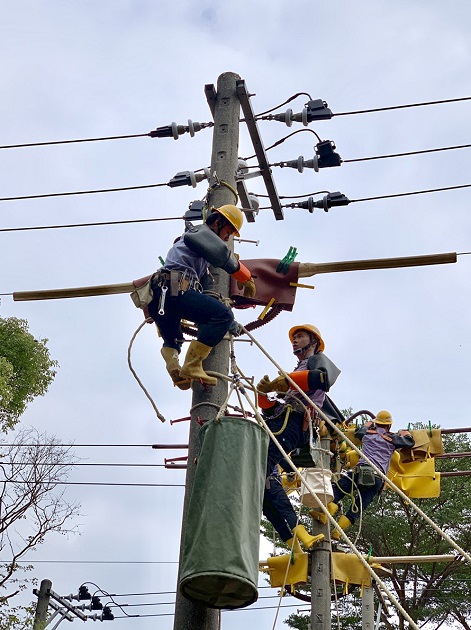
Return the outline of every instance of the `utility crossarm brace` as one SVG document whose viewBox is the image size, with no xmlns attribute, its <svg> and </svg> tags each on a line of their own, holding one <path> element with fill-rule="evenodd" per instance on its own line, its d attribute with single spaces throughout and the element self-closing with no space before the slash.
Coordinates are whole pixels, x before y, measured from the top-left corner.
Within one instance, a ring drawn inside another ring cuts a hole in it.
<svg viewBox="0 0 471 630">
<path fill-rule="evenodd" d="M 65 608 L 67 612 L 71 614 L 76 616 L 83 621 L 87 621 L 88 617 L 82 612 L 76 608 L 65 599 L 57 594 L 52 590 L 50 592 L 50 597 L 55 600 L 59 603 L 61 607 Z"/>
<path fill-rule="evenodd" d="M 236 81 L 236 90 L 240 101 L 244 116 L 258 161 L 273 211 L 277 220 L 284 220 L 284 215 L 279 198 L 266 155 L 250 100 L 250 96 L 245 85 L 245 81 L 243 79 Z"/>
<path fill-rule="evenodd" d="M 322 273 L 331 273 L 348 271 L 397 268 L 452 263 L 457 262 L 457 253 L 449 253 L 407 257 L 334 262 L 330 263 L 299 263 L 299 278 L 311 276 Z M 136 288 L 132 282 L 118 284 L 46 290 L 13 292 L 13 301 L 24 301 L 71 298 L 106 295 L 125 293 L 131 293 Z M 444 429 L 441 433 L 446 433 L 451 431 Z M 459 432 L 461 430 L 457 429 L 452 432 Z M 461 432 L 470 431 L 465 429 Z"/>
<path fill-rule="evenodd" d="M 236 179 L 236 185 L 238 194 L 246 217 L 248 222 L 255 222 L 255 216 L 256 212 L 249 197 L 245 182 L 243 179 Z M 214 118 L 216 98 L 217 99 L 216 90 L 213 84 L 205 84 L 205 92 L 208 105 Z"/>
</svg>

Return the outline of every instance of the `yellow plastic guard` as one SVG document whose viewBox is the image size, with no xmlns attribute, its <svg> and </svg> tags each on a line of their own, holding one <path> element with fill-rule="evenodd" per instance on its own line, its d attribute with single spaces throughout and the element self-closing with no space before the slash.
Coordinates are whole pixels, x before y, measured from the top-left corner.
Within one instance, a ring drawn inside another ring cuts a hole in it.
<svg viewBox="0 0 471 630">
<path fill-rule="evenodd" d="M 442 438 L 440 429 L 433 429 L 430 431 L 427 429 L 411 430 L 411 433 L 415 443 L 411 449 L 400 449 L 400 456 L 401 462 L 406 462 L 418 460 L 424 460 L 430 457 L 444 453 Z"/>
<path fill-rule="evenodd" d="M 397 450 L 393 455 L 388 473 L 388 478 L 410 498 L 435 498 L 440 496 L 440 473 L 435 471 L 435 461 L 432 456 L 424 460 L 401 462 L 399 454 Z"/>
<path fill-rule="evenodd" d="M 343 582 L 345 585 L 345 592 L 348 592 L 348 588 L 349 584 L 360 585 L 362 588 L 371 586 L 371 576 L 367 568 L 363 566 L 359 558 L 353 553 L 332 552 L 335 582 Z"/>
<path fill-rule="evenodd" d="M 296 584 L 307 583 L 308 579 L 308 553 L 293 553 L 294 563 L 291 563 L 291 554 L 286 554 L 268 558 L 267 561 L 271 587 L 280 587 L 284 585 L 289 585 L 291 586 Z M 289 565 L 287 577 L 286 574 L 287 566 Z"/>
</svg>

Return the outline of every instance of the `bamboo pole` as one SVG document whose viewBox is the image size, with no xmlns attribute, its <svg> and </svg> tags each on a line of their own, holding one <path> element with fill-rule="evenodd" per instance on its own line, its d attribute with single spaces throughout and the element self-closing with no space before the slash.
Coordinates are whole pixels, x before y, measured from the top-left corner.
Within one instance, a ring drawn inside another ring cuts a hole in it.
<svg viewBox="0 0 471 630">
<path fill-rule="evenodd" d="M 457 262 L 457 253 L 452 253 L 437 254 L 407 257 L 332 262 L 328 263 L 300 263 L 298 277 L 301 278 L 323 273 L 335 273 L 339 272 L 395 268 L 452 263 Z M 126 293 L 131 293 L 135 288 L 132 282 L 127 283 L 47 290 L 13 292 L 13 301 L 28 301 L 37 300 L 60 299 L 117 294 Z"/>
<path fill-rule="evenodd" d="M 59 299 L 83 297 L 107 295 L 127 293 L 131 293 L 135 288 L 132 282 L 125 283 L 71 288 L 33 291 L 13 292 L 13 301 L 27 301 L 38 300 Z"/>
<path fill-rule="evenodd" d="M 441 264 L 453 263 L 457 262 L 457 254 L 453 252 L 449 253 L 404 257 L 345 261 L 326 263 L 299 263 L 298 278 L 310 277 L 317 274 L 350 271 L 396 268 Z"/>
</svg>

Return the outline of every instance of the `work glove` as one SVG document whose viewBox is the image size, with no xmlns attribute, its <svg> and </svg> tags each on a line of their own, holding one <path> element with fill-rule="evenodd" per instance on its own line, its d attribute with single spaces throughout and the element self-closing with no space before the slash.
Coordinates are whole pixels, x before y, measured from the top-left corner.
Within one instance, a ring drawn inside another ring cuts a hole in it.
<svg viewBox="0 0 471 630">
<path fill-rule="evenodd" d="M 259 382 L 257 385 L 257 390 L 262 393 L 276 392 L 283 393 L 288 391 L 289 387 L 288 383 L 284 377 L 280 375 L 273 380 L 270 380 L 269 376 L 265 375 Z"/>
<path fill-rule="evenodd" d="M 245 289 L 244 290 L 243 296 L 249 298 L 254 298 L 256 294 L 256 288 L 255 283 L 252 277 L 251 277 L 244 283 L 238 281 L 237 284 L 239 290 Z"/>
<path fill-rule="evenodd" d="M 244 332 L 242 330 L 243 326 L 238 322 L 234 320 L 233 320 L 229 328 L 228 332 L 235 337 L 241 336 L 240 335 Z"/>
</svg>

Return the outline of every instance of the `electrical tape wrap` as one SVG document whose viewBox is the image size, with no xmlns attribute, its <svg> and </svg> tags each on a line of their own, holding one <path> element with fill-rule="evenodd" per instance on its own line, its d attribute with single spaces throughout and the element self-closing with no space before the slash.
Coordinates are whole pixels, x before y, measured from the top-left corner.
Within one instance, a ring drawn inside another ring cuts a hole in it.
<svg viewBox="0 0 471 630">
<path fill-rule="evenodd" d="M 233 609 L 245 607 L 256 601 L 258 596 L 257 588 L 259 571 L 260 522 L 265 484 L 268 443 L 268 436 L 256 422 L 239 417 L 230 416 L 207 422 L 200 431 L 201 447 L 197 462 L 194 481 L 183 534 L 179 589 L 183 596 L 207 607 Z"/>
</svg>

